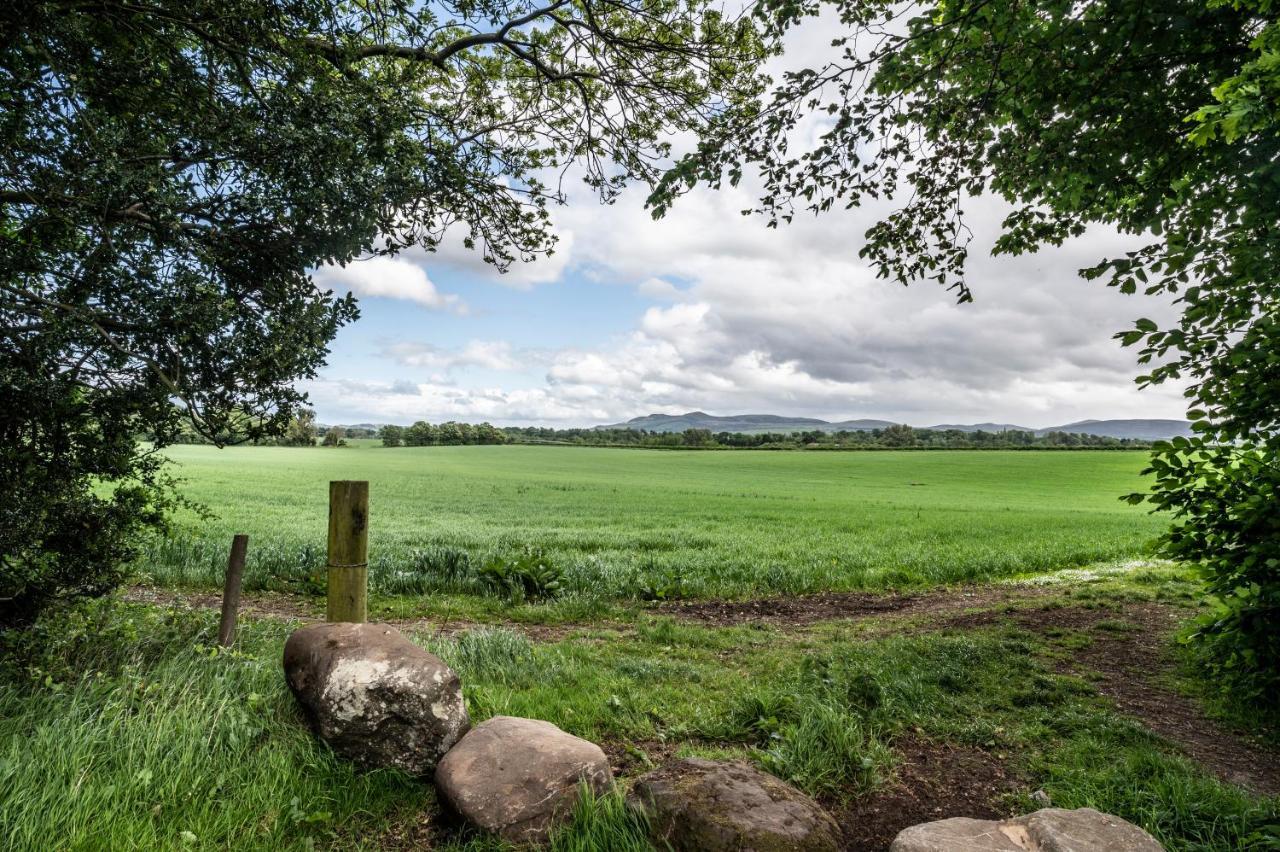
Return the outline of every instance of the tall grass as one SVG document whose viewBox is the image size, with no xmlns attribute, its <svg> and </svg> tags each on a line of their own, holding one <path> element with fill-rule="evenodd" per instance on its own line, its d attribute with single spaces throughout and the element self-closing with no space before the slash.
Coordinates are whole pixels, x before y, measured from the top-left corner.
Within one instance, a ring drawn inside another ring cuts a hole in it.
<svg viewBox="0 0 1280 852">
<path fill-rule="evenodd" d="M 167 627 L 147 610 L 134 609 L 129 617 L 162 634 L 165 641 L 133 644 L 124 630 L 61 648 L 52 660 L 39 658 L 0 686 L 0 847 L 16 850 L 67 849 L 122 850 L 259 848 L 305 849 L 335 833 L 375 826 L 389 813 L 418 808 L 433 795 L 421 784 L 395 772 L 359 773 L 313 740 L 283 686 L 279 663 L 280 635 L 250 623 L 241 630 L 245 652 L 223 655 L 204 648 L 213 624 L 197 617 Z"/>
</svg>

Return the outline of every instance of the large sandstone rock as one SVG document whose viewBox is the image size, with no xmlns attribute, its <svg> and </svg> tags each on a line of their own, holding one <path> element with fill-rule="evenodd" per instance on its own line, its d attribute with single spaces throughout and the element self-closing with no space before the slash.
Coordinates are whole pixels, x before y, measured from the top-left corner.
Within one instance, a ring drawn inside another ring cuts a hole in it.
<svg viewBox="0 0 1280 852">
<path fill-rule="evenodd" d="M 470 727 L 458 677 L 443 661 L 404 638 L 394 627 L 376 624 L 330 623 L 301 628 L 290 636 L 283 651 L 286 680 L 302 706 L 314 732 L 337 752 L 366 768 L 395 767 L 414 774 L 427 774 Z"/>
<path fill-rule="evenodd" d="M 1162 852 L 1162 846 L 1144 830 L 1122 819 L 1087 808 L 1072 810 L 1048 808 L 1002 822 L 964 818 L 954 818 L 914 826 L 899 833 L 889 852 L 952 852 L 959 849 L 968 852 Z"/>
<path fill-rule="evenodd" d="M 1005 830 L 1006 826 L 997 821 L 958 817 L 918 825 L 905 829 L 898 834 L 890 848 L 891 852 L 951 852 L 956 849 L 976 852 L 1026 852 L 1026 847 L 1020 845 L 1014 839 L 1019 833 L 1013 829 Z"/>
<path fill-rule="evenodd" d="M 648 815 L 655 839 L 680 852 L 833 852 L 839 848 L 839 829 L 831 817 L 812 799 L 777 778 L 743 764 L 688 758 L 674 761 L 637 779 L 628 802 Z"/>
<path fill-rule="evenodd" d="M 572 813 L 582 781 L 597 793 L 606 791 L 614 780 L 606 756 L 597 745 L 569 734 L 549 722 L 497 715 L 472 729 L 441 761 L 435 773 L 436 786 L 451 809 L 471 823 L 515 843 L 536 843 L 546 841 L 555 822 Z"/>
</svg>

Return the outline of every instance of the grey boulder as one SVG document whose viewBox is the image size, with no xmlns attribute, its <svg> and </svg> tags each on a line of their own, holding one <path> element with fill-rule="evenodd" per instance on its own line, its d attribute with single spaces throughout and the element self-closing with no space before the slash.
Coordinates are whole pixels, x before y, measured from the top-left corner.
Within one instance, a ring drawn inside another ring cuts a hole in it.
<svg viewBox="0 0 1280 852">
<path fill-rule="evenodd" d="M 449 808 L 470 823 L 514 843 L 540 843 L 547 840 L 555 824 L 571 814 L 579 793 L 579 785 L 584 783 L 597 794 L 608 790 L 614 779 L 605 754 L 597 745 L 574 736 L 545 721 L 497 715 L 475 727 L 440 761 L 435 774 L 436 787 Z"/>
<path fill-rule="evenodd" d="M 900 832 L 890 848 L 890 852 L 952 852 L 959 849 L 968 852 L 1162 852 L 1163 847 L 1144 830 L 1120 818 L 1088 808 L 1072 809 L 1046 808 L 1023 816 L 1001 822 L 963 818 L 953 818 L 914 826 Z"/>
<path fill-rule="evenodd" d="M 315 733 L 341 755 L 368 769 L 394 767 L 419 776 L 431 772 L 439 761 L 470 727 L 458 677 L 443 661 L 406 639 L 397 629 L 381 624 L 329 623 L 297 629 L 286 642 L 284 656 L 285 678 Z"/>
<path fill-rule="evenodd" d="M 833 819 L 811 798 L 775 777 L 744 764 L 685 757 L 669 763 L 637 779 L 628 800 L 630 805 L 647 814 L 655 840 L 680 852 L 831 852 L 839 848 L 839 829 Z"/>
</svg>

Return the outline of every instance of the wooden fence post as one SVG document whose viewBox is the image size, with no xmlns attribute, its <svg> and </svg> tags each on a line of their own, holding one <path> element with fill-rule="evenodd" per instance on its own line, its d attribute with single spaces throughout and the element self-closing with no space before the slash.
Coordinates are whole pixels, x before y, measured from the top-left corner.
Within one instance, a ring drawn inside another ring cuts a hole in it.
<svg viewBox="0 0 1280 852">
<path fill-rule="evenodd" d="M 247 534 L 236 534 L 233 539 L 227 567 L 218 636 L 218 645 L 225 647 L 230 646 L 234 640 L 241 591 L 242 575 L 246 558 L 248 538 Z"/>
<path fill-rule="evenodd" d="M 368 481 L 331 481 L 330 487 L 327 579 L 328 583 L 327 618 L 329 622 L 365 622 L 367 617 L 367 599 Z"/>
</svg>

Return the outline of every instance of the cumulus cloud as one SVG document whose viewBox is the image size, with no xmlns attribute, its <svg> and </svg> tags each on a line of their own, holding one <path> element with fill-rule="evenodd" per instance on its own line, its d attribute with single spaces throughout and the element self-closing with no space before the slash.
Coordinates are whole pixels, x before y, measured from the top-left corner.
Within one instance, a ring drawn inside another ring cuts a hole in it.
<svg viewBox="0 0 1280 852">
<path fill-rule="evenodd" d="M 669 281 L 655 277 L 641 281 L 637 288 L 638 292 L 642 295 L 652 299 L 666 301 L 678 301 L 687 297 L 687 293 Z"/>
<path fill-rule="evenodd" d="M 434 310 L 450 311 L 459 314 L 467 314 L 467 305 L 455 294 L 440 293 L 422 267 L 403 257 L 384 257 L 380 256 L 354 262 L 344 266 L 327 266 L 317 270 L 313 277 L 319 287 L 339 291 L 348 290 L 358 296 L 385 297 L 412 301 Z"/>
<path fill-rule="evenodd" d="M 974 202 L 973 224 L 978 235 L 969 272 L 977 301 L 961 306 L 946 291 L 925 282 L 906 287 L 879 279 L 856 257 L 861 237 L 876 211 L 833 214 L 775 230 L 737 213 L 751 202 L 745 191 L 694 192 L 664 220 L 652 223 L 637 198 L 625 198 L 609 211 L 611 221 L 581 241 L 576 263 L 596 269 L 601 278 L 633 282 L 641 293 L 664 302 L 638 316 L 635 331 L 612 347 L 589 351 L 567 348 L 556 357 L 547 374 L 548 387 L 562 395 L 586 395 L 619 418 L 656 410 L 770 411 L 831 417 L 880 416 L 922 423 L 961 418 L 1026 420 L 1038 426 L 1082 417 L 1179 416 L 1183 408 L 1179 387 L 1137 392 L 1132 380 L 1138 370 L 1132 351 L 1121 348 L 1111 336 L 1138 315 L 1168 322 L 1177 312 L 1167 301 L 1124 295 L 1078 277 L 1077 269 L 1134 246 L 1134 240 L 1099 228 L 1065 246 L 1018 258 L 991 258 L 988 251 L 1005 208 L 995 200 Z M 587 233 L 589 212 L 569 211 L 576 232 Z"/>
<path fill-rule="evenodd" d="M 609 417 L 609 409 L 584 405 L 580 401 L 567 401 L 548 388 L 514 389 L 498 387 L 476 387 L 463 389 L 451 384 L 429 381 L 416 384 L 411 394 L 394 393 L 391 384 L 352 382 L 336 380 L 316 380 L 304 385 L 317 409 L 329 420 L 409 423 L 421 419 L 435 422 L 452 419 L 477 422 L 486 420 L 497 423 L 536 423 L 569 422 L 583 418 L 598 420 Z"/>
</svg>

